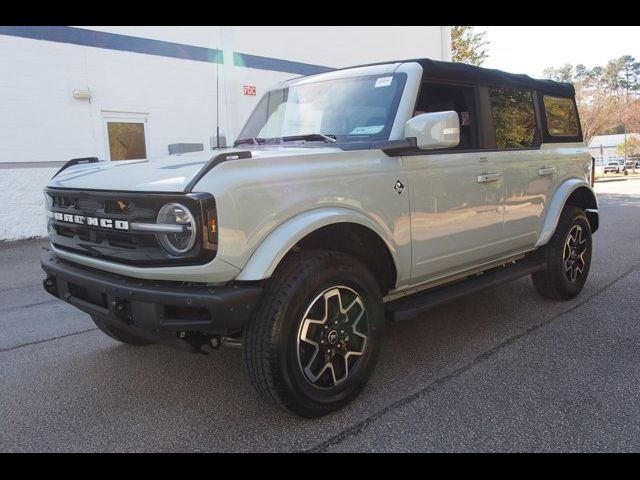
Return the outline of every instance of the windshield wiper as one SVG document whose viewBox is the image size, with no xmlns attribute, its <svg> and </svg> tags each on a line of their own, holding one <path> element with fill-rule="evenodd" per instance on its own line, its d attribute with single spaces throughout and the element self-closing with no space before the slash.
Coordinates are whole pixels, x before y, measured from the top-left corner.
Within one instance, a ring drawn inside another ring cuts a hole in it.
<svg viewBox="0 0 640 480">
<path fill-rule="evenodd" d="M 336 139 L 335 135 L 327 135 L 316 133 L 308 134 L 289 136 L 281 137 L 281 141 L 287 142 L 290 141 L 306 140 L 311 141 L 324 141 L 328 143 L 336 143 Z"/>
<path fill-rule="evenodd" d="M 266 139 L 265 138 L 257 137 L 248 137 L 250 138 L 238 139 L 234 142 L 234 146 L 245 145 L 247 144 L 252 145 L 261 145 L 266 143 Z"/>
</svg>

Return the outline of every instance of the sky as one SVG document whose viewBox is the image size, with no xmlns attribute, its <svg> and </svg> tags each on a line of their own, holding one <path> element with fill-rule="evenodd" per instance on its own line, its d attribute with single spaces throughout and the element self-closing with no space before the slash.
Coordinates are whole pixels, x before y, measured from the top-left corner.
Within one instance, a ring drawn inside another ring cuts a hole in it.
<svg viewBox="0 0 640 480">
<path fill-rule="evenodd" d="M 475 26 L 474 31 L 487 31 L 486 39 L 490 42 L 488 46 L 489 58 L 483 63 L 483 67 L 496 68 L 514 73 L 525 73 L 535 77 L 541 77 L 544 69 L 549 66 L 559 67 L 569 62 L 574 65 L 582 63 L 589 68 L 600 65 L 604 66 L 608 60 L 628 54 L 633 56 L 640 61 L 640 27 L 636 26 L 505 26 Z"/>
</svg>

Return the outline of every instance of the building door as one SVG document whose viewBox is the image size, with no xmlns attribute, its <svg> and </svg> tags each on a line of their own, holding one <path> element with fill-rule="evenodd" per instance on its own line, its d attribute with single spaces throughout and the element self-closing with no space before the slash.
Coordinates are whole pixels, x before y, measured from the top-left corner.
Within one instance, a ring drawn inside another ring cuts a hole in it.
<svg viewBox="0 0 640 480">
<path fill-rule="evenodd" d="M 122 113 L 118 112 L 110 113 L 104 112 L 103 117 L 107 147 L 106 151 L 107 157 L 111 160 L 121 160 L 142 159 L 147 158 L 148 138 L 147 126 L 148 116 L 144 114 Z"/>
</svg>

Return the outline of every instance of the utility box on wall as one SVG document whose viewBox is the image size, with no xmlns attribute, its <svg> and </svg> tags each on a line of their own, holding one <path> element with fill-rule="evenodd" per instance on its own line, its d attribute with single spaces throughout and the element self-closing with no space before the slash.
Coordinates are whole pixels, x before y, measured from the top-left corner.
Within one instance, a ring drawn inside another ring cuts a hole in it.
<svg viewBox="0 0 640 480">
<path fill-rule="evenodd" d="M 201 143 L 177 143 L 175 144 L 169 144 L 168 146 L 169 154 L 175 154 L 202 151 L 204 150 L 204 145 Z"/>
</svg>

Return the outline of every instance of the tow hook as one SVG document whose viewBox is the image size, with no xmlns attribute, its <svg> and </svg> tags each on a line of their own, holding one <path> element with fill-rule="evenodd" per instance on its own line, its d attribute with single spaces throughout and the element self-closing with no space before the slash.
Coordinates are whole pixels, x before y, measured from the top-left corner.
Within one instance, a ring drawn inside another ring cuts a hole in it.
<svg viewBox="0 0 640 480">
<path fill-rule="evenodd" d="M 217 350 L 222 346 L 237 348 L 241 348 L 242 344 L 241 337 L 235 337 L 216 335 L 206 335 L 198 333 L 185 331 L 181 331 L 177 333 L 178 340 L 179 339 L 191 346 L 191 348 L 199 353 L 207 353 L 208 349 Z"/>
<path fill-rule="evenodd" d="M 133 325 L 133 317 L 131 314 L 129 303 L 125 300 L 118 299 L 114 299 L 111 304 L 111 309 L 115 316 L 128 325 Z"/>
<path fill-rule="evenodd" d="M 220 348 L 222 344 L 221 337 L 216 335 L 210 337 L 209 342 L 210 346 L 215 350 L 216 350 Z"/>
</svg>

